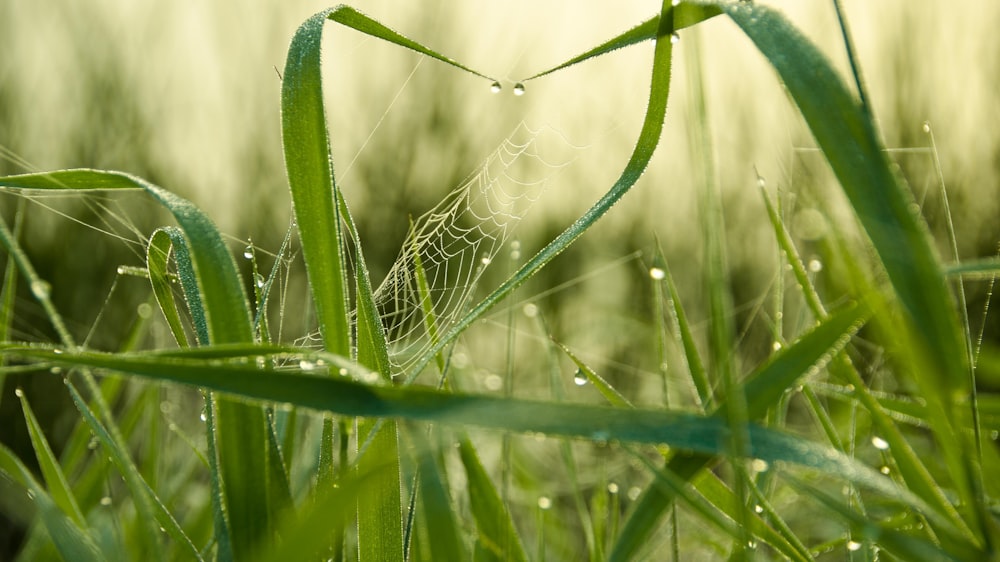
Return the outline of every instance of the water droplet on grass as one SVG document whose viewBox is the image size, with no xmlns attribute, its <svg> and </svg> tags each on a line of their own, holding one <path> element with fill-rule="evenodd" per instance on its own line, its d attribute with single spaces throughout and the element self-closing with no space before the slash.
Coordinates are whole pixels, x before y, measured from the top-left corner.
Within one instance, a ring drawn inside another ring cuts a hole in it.
<svg viewBox="0 0 1000 562">
<path fill-rule="evenodd" d="M 105 496 L 100 499 L 100 505 L 104 506 L 106 507 L 111 505 L 112 504 L 112 500 L 109 496 Z"/>
<path fill-rule="evenodd" d="M 679 42 L 680 38 L 679 34 L 675 32 L 671 34 L 670 40 L 672 44 L 676 44 Z"/>
<path fill-rule="evenodd" d="M 490 264 L 491 262 L 491 258 L 487 256 L 485 256 L 481 258 L 481 264 L 485 266 Z"/>
<path fill-rule="evenodd" d="M 886 465 L 882 466 L 879 470 L 883 475 L 888 475 L 891 471 L 890 467 Z"/>
<path fill-rule="evenodd" d="M 545 496 L 540 496 L 537 501 L 538 507 L 542 510 L 549 510 L 552 506 L 552 501 L 549 497 Z"/>
<path fill-rule="evenodd" d="M 847 550 L 850 551 L 857 551 L 861 548 L 862 544 L 859 542 L 853 540 L 849 540 L 846 544 Z"/>
<path fill-rule="evenodd" d="M 889 443 L 880 437 L 875 436 L 870 440 L 873 446 L 880 450 L 889 450 Z"/>
<path fill-rule="evenodd" d="M 526 90 L 524 84 L 520 82 L 517 82 L 513 88 L 513 92 L 515 96 L 520 96 L 524 95 Z"/>
<path fill-rule="evenodd" d="M 658 267 L 652 267 L 649 271 L 649 275 L 652 279 L 657 280 L 661 280 L 665 278 L 665 271 Z"/>
<path fill-rule="evenodd" d="M 48 282 L 41 280 L 36 280 L 31 282 L 30 287 L 31 292 L 37 299 L 46 300 L 49 298 L 51 291 L 51 286 Z"/>
<path fill-rule="evenodd" d="M 929 134 L 931 131 L 931 127 L 929 122 L 925 121 L 922 125 L 922 129 L 924 133 Z"/>
<path fill-rule="evenodd" d="M 495 374 L 488 374 L 484 380 L 484 383 L 487 389 L 491 391 L 499 391 L 503 386 L 503 379 L 499 376 Z"/>
<path fill-rule="evenodd" d="M 490 91 L 495 94 L 500 92 L 502 90 L 502 86 L 501 85 L 498 81 L 494 81 L 491 85 L 490 87 Z"/>
<path fill-rule="evenodd" d="M 574 384 L 578 386 L 583 386 L 587 384 L 588 380 L 587 376 L 585 374 L 581 369 L 577 369 L 574 375 Z"/>
<path fill-rule="evenodd" d="M 23 398 L 24 397 L 24 393 L 22 389 L 19 387 L 15 389 L 15 396 L 19 398 Z"/>
<path fill-rule="evenodd" d="M 759 514 L 763 513 L 764 509 L 760 504 L 754 506 L 754 512 L 758 514 Z"/>
<path fill-rule="evenodd" d="M 822 270 L 823 266 L 821 261 L 817 259 L 813 259 L 808 262 L 808 267 L 811 272 L 816 273 Z"/>
<path fill-rule="evenodd" d="M 769 463 L 762 459 L 755 459 L 751 461 L 751 469 L 756 472 L 766 472 L 769 468 Z"/>
<path fill-rule="evenodd" d="M 641 488 L 634 486 L 628 489 L 627 495 L 630 500 L 637 500 L 641 494 Z"/>
<path fill-rule="evenodd" d="M 245 248 L 245 249 L 243 253 L 244 258 L 249 260 L 253 258 L 254 256 L 253 247 L 249 245 Z"/>
<path fill-rule="evenodd" d="M 783 347 L 781 342 L 779 341 L 774 341 L 772 344 L 772 350 L 775 351 L 779 351 Z"/>
<path fill-rule="evenodd" d="M 607 489 L 610 494 L 616 494 L 619 492 L 619 488 L 618 484 L 614 482 L 610 482 L 607 486 Z"/>
<path fill-rule="evenodd" d="M 304 359 L 299 361 L 299 365 L 300 369 L 304 371 L 310 371 L 316 368 L 316 364 L 314 362 Z"/>
<path fill-rule="evenodd" d="M 525 316 L 529 318 L 533 318 L 537 316 L 538 312 L 538 306 L 532 303 L 524 304 L 522 311 Z"/>
</svg>

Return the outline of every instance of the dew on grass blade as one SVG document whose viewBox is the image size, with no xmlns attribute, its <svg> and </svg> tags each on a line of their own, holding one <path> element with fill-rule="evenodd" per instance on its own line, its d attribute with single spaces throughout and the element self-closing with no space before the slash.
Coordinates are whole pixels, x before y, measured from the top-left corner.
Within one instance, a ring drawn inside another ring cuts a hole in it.
<svg viewBox="0 0 1000 562">
<path fill-rule="evenodd" d="M 853 540 L 849 540 L 846 544 L 847 550 L 852 552 L 857 551 L 861 548 L 862 544 L 859 542 Z"/>
<path fill-rule="evenodd" d="M 32 293 L 37 299 L 44 300 L 49 298 L 51 291 L 51 285 L 45 281 L 36 279 L 30 283 L 30 289 Z"/>
<path fill-rule="evenodd" d="M 315 369 L 317 365 L 313 362 L 305 359 L 299 360 L 299 368 L 303 371 L 311 371 Z"/>
<path fill-rule="evenodd" d="M 652 267 L 649 271 L 649 275 L 652 279 L 657 280 L 661 280 L 665 278 L 665 271 L 658 267 Z"/>
<path fill-rule="evenodd" d="M 880 450 L 885 450 L 889 449 L 889 443 L 880 437 L 876 436 L 871 438 L 871 442 L 873 446 Z"/>
<path fill-rule="evenodd" d="M 498 81 L 494 81 L 491 85 L 490 87 L 490 91 L 495 94 L 500 92 L 502 90 L 502 86 L 501 85 Z"/>
<path fill-rule="evenodd" d="M 808 267 L 811 272 L 816 273 L 820 272 L 822 270 L 823 266 L 821 261 L 817 259 L 811 259 L 808 264 Z"/>
<path fill-rule="evenodd" d="M 253 258 L 254 254 L 252 245 L 248 245 L 245 249 L 243 253 L 244 258 L 249 260 Z"/>
<path fill-rule="evenodd" d="M 638 486 L 634 486 L 629 488 L 627 495 L 630 500 L 634 501 L 638 499 L 642 491 Z"/>
<path fill-rule="evenodd" d="M 265 286 L 265 281 L 264 277 L 260 274 L 256 274 L 255 276 L 256 284 L 258 288 L 263 288 L 264 284 Z"/>
<path fill-rule="evenodd" d="M 491 391 L 499 391 L 503 386 L 503 379 L 499 376 L 495 374 L 488 374 L 484 380 L 484 383 L 487 389 Z"/>
<path fill-rule="evenodd" d="M 529 303 L 524 305 L 522 311 L 525 316 L 529 318 L 533 318 L 537 316 L 538 312 L 538 307 L 533 303 Z"/>
<path fill-rule="evenodd" d="M 616 494 L 619 492 L 619 488 L 618 484 L 614 482 L 610 482 L 607 486 L 607 489 L 610 494 Z"/>
<path fill-rule="evenodd" d="M 676 44 L 680 41 L 680 37 L 678 33 L 675 32 L 671 34 L 670 40 L 672 44 Z"/>
<path fill-rule="evenodd" d="M 769 469 L 769 463 L 762 459 L 753 459 L 750 464 L 753 471 L 758 473 L 765 472 Z"/>
<path fill-rule="evenodd" d="M 549 497 L 545 496 L 540 496 L 537 501 L 537 504 L 540 510 L 549 510 L 552 506 L 552 501 Z"/>
<path fill-rule="evenodd" d="M 516 83 L 513 89 L 513 92 L 515 96 L 521 96 L 525 94 L 525 87 L 523 83 L 519 82 L 517 83 Z"/>
<path fill-rule="evenodd" d="M 931 131 L 931 127 L 929 122 L 928 121 L 924 121 L 922 125 L 922 129 L 925 134 L 929 134 Z"/>
<path fill-rule="evenodd" d="M 588 380 L 586 376 L 581 369 L 577 369 L 574 374 L 574 384 L 577 386 L 583 386 L 587 384 Z"/>
</svg>

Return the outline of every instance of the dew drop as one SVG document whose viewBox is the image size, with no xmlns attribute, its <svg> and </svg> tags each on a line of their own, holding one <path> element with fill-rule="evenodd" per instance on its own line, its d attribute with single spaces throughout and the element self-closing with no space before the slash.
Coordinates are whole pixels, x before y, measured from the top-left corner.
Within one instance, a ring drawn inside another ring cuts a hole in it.
<svg viewBox="0 0 1000 562">
<path fill-rule="evenodd" d="M 515 240 L 510 243 L 510 246 L 511 250 L 519 250 L 521 245 L 519 241 Z"/>
<path fill-rule="evenodd" d="M 341 376 L 346 376 L 349 374 L 347 369 L 343 367 L 341 367 L 338 372 Z"/>
<path fill-rule="evenodd" d="M 51 286 L 48 282 L 41 280 L 33 280 L 30 285 L 30 289 L 32 293 L 37 299 L 46 300 L 49 298 L 51 291 Z"/>
<path fill-rule="evenodd" d="M 754 506 L 754 512 L 758 514 L 759 514 L 763 513 L 764 509 L 760 504 Z"/>
<path fill-rule="evenodd" d="M 991 439 L 996 440 L 1000 439 L 1000 430 L 994 430 L 992 431 L 991 432 Z"/>
<path fill-rule="evenodd" d="M 665 278 L 665 271 L 658 267 L 652 267 L 649 271 L 649 275 L 652 279 L 657 280 L 661 280 Z"/>
<path fill-rule="evenodd" d="M 524 305 L 522 311 L 525 316 L 529 318 L 535 318 L 538 314 L 538 307 L 533 303 L 529 303 Z"/>
<path fill-rule="evenodd" d="M 870 440 L 873 446 L 880 450 L 889 450 L 889 443 L 880 437 L 875 436 Z"/>
<path fill-rule="evenodd" d="M 522 82 L 517 82 L 513 88 L 513 92 L 515 96 L 521 96 L 525 94 L 525 87 Z"/>
<path fill-rule="evenodd" d="M 142 303 L 138 305 L 136 310 L 137 316 L 143 319 L 149 319 L 153 314 L 153 307 L 148 303 Z"/>
<path fill-rule="evenodd" d="M 759 176 L 757 178 L 757 184 L 759 188 L 765 188 L 766 186 L 766 181 L 763 177 Z"/>
<path fill-rule="evenodd" d="M 256 284 L 258 288 L 263 288 L 264 284 L 265 286 L 265 281 L 264 277 L 260 274 L 256 274 L 255 276 Z"/>
<path fill-rule="evenodd" d="M 56 375 L 61 374 L 62 372 L 62 368 L 57 366 L 55 366 L 50 368 L 50 373 Z"/>
<path fill-rule="evenodd" d="M 22 389 L 18 387 L 18 388 L 15 389 L 15 396 L 19 398 L 23 398 L 24 397 L 24 393 Z"/>
<path fill-rule="evenodd" d="M 487 256 L 483 256 L 480 260 L 483 266 L 484 265 L 485 266 L 490 264 L 491 262 L 491 258 Z"/>
<path fill-rule="evenodd" d="M 315 369 L 317 365 L 313 362 L 305 359 L 299 360 L 299 368 L 303 371 L 311 371 Z"/>
<path fill-rule="evenodd" d="M 99 441 L 96 437 L 92 437 L 88 442 L 87 447 L 90 450 L 96 450 L 99 445 Z"/>
<path fill-rule="evenodd" d="M 924 121 L 922 125 L 922 129 L 924 133 L 929 134 L 931 131 L 931 127 L 929 122 L 928 121 Z"/>
<path fill-rule="evenodd" d="M 619 488 L 618 484 L 614 482 L 610 482 L 607 486 L 607 491 L 611 494 L 618 494 L 619 490 Z"/>
<path fill-rule="evenodd" d="M 552 501 L 549 497 L 545 496 L 540 496 L 537 501 L 538 507 L 542 510 L 549 510 L 552 506 Z"/>
<path fill-rule="evenodd" d="M 205 412 L 202 412 L 199 417 L 200 421 L 205 422 L 207 421 L 207 416 Z"/>
<path fill-rule="evenodd" d="M 574 375 L 574 384 L 577 386 L 583 386 L 587 384 L 588 380 L 587 376 L 583 372 L 581 369 L 577 369 Z"/>
<path fill-rule="evenodd" d="M 769 463 L 762 459 L 753 459 L 750 464 L 753 471 L 760 473 L 769 470 Z"/>
<path fill-rule="evenodd" d="M 775 351 L 779 351 L 783 347 L 781 342 L 779 341 L 774 341 L 772 344 L 772 350 Z"/>
<path fill-rule="evenodd" d="M 676 44 L 679 42 L 680 38 L 679 34 L 675 32 L 671 34 L 670 40 L 672 44 Z"/>
<path fill-rule="evenodd" d="M 54 349 L 52 350 L 53 354 L 59 355 L 63 354 L 63 350 L 61 349 Z"/>
<path fill-rule="evenodd" d="M 117 274 L 119 275 L 123 275 L 125 274 L 127 270 L 125 266 L 118 266 L 117 269 Z"/>
<path fill-rule="evenodd" d="M 811 272 L 816 273 L 822 270 L 823 266 L 821 261 L 817 259 L 813 259 L 808 262 L 808 267 Z"/>
<path fill-rule="evenodd" d="M 498 391 L 502 388 L 503 384 L 503 379 L 499 376 L 495 374 L 490 374 L 485 377 L 484 383 L 487 389 L 491 391 Z"/>
<path fill-rule="evenodd" d="M 884 475 L 889 475 L 891 471 L 890 467 L 886 465 L 884 465 L 878 470 Z"/>
<path fill-rule="evenodd" d="M 248 245 L 245 249 L 243 253 L 244 258 L 249 260 L 253 258 L 254 254 L 253 249 L 253 247 Z"/>
<path fill-rule="evenodd" d="M 853 540 L 849 540 L 846 544 L 847 550 L 852 552 L 857 551 L 861 548 L 862 544 L 859 542 Z"/>
<path fill-rule="evenodd" d="M 501 84 L 497 81 L 495 81 L 491 84 L 490 89 L 490 91 L 495 94 L 501 92 L 502 88 Z"/>
<path fill-rule="evenodd" d="M 641 493 L 641 488 L 634 486 L 628 489 L 627 495 L 629 499 L 634 501 L 638 499 Z"/>
<path fill-rule="evenodd" d="M 111 505 L 112 504 L 112 500 L 109 496 L 105 496 L 100 499 L 100 505 L 104 506 L 106 507 Z"/>
</svg>

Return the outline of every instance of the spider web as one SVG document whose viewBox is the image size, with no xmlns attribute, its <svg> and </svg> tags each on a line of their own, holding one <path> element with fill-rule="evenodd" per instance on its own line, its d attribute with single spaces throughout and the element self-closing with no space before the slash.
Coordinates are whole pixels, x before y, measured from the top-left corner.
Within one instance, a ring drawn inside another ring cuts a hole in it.
<svg viewBox="0 0 1000 562">
<path fill-rule="evenodd" d="M 442 336 L 471 305 L 471 300 L 484 273 L 507 245 L 514 262 L 519 254 L 519 242 L 510 242 L 514 231 L 533 205 L 542 195 L 551 179 L 573 161 L 572 145 L 551 128 L 533 130 L 522 122 L 468 179 L 442 199 L 438 205 L 413 221 L 409 234 L 395 262 L 375 292 L 376 305 L 387 337 L 394 375 L 404 372 L 434 343 L 423 308 L 432 309 L 436 332 Z M 427 286 L 427 302 L 422 302 L 417 267 L 423 270 Z M 554 162 L 542 157 L 543 151 L 549 158 L 553 154 L 568 154 L 564 161 Z"/>
</svg>

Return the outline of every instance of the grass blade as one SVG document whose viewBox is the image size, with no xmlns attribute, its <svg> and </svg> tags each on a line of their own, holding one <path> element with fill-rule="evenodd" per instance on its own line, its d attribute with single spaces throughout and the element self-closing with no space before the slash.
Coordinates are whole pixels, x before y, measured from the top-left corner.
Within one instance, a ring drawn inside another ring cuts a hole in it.
<svg viewBox="0 0 1000 562">
<path fill-rule="evenodd" d="M 98 548 L 87 534 L 66 514 L 62 512 L 41 484 L 37 482 L 29 469 L 4 445 L 0 443 L 0 473 L 25 491 L 38 509 L 43 524 L 57 549 L 65 560 L 78 560 L 82 562 L 99 562 L 105 560 Z"/>
<path fill-rule="evenodd" d="M 29 435 L 44 479 L 49 489 L 53 502 L 78 526 L 85 527 L 86 523 L 82 512 L 59 463 L 52 451 L 32 410 L 24 394 L 18 388 L 15 393 L 20 400 Z"/>
<path fill-rule="evenodd" d="M 669 1 L 664 1 L 657 27 L 648 105 L 637 143 L 628 162 L 619 177 L 606 194 L 571 225 L 533 257 L 522 265 L 517 271 L 450 328 L 415 364 L 411 372 L 407 376 L 407 382 L 412 381 L 431 360 L 478 319 L 509 295 L 571 244 L 599 219 L 629 191 L 645 170 L 657 146 L 662 131 L 670 83 L 673 23 L 672 9 Z"/>
<path fill-rule="evenodd" d="M 176 304 L 167 271 L 167 265 L 172 244 L 172 239 L 169 233 L 163 228 L 153 233 L 147 247 L 147 267 L 155 299 L 179 347 L 188 347 L 189 343 Z"/>
<path fill-rule="evenodd" d="M 904 360 L 928 405 L 928 422 L 941 447 L 962 504 L 972 509 L 968 512 L 981 539 L 986 536 L 986 524 L 978 496 L 974 491 L 977 471 L 963 451 L 973 449 L 958 428 L 955 398 L 967 394 L 969 365 L 955 303 L 945 281 L 944 272 L 911 193 L 891 165 L 868 113 L 852 96 L 827 59 L 779 13 L 764 6 L 743 3 L 720 5 L 775 68 L 803 115 L 880 258 L 906 319 L 902 326 L 885 328 L 907 334 Z"/>
<path fill-rule="evenodd" d="M 514 525 L 509 512 L 484 468 L 471 442 L 466 435 L 459 438 L 460 456 L 467 474 L 471 507 L 478 530 L 476 549 L 476 560 L 526 561 L 527 557 L 521 540 Z"/>
</svg>

